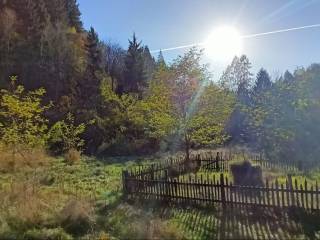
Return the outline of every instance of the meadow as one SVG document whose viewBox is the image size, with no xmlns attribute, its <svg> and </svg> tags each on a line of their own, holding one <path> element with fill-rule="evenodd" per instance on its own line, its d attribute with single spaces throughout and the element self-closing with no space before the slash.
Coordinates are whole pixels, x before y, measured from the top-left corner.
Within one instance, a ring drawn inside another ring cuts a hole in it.
<svg viewBox="0 0 320 240">
<path fill-rule="evenodd" d="M 59 158 L 51 158 L 47 164 L 33 168 L 24 167 L 13 172 L 2 173 L 0 179 L 1 186 L 0 197 L 1 201 L 0 220 L 0 238 L 5 239 L 107 239 L 208 239 L 216 238 L 221 239 L 237 239 L 241 238 L 250 239 L 301 239 L 313 239 L 319 237 L 320 230 L 319 223 L 320 217 L 316 213 L 303 211 L 295 213 L 270 209 L 238 208 L 229 208 L 224 212 L 218 204 L 208 208 L 179 206 L 175 204 L 161 204 L 156 202 L 128 201 L 123 197 L 122 184 L 122 170 L 135 166 L 150 164 L 160 160 L 154 157 L 127 157 L 99 159 L 84 157 L 78 163 L 71 165 L 61 157 Z M 320 176 L 319 170 L 307 175 L 302 173 L 295 176 L 300 182 L 306 178 L 311 181 L 320 181 Z M 264 174 L 281 180 L 287 173 L 270 170 Z M 197 174 L 206 174 L 201 171 Z"/>
</svg>

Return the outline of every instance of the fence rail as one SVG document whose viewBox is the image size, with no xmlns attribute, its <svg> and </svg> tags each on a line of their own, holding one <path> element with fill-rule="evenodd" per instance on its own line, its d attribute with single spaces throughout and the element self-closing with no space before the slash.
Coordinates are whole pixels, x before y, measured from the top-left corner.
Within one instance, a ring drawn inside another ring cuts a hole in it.
<svg viewBox="0 0 320 240">
<path fill-rule="evenodd" d="M 303 184 L 298 184 L 297 180 L 293 181 L 290 175 L 284 184 L 279 184 L 277 180 L 274 184 L 266 181 L 265 186 L 245 186 L 233 185 L 222 173 L 218 181 L 200 178 L 198 179 L 188 179 L 184 181 L 174 178 L 170 178 L 162 180 L 139 179 L 128 176 L 128 172 L 124 171 L 123 175 L 124 191 L 128 198 L 134 198 L 154 200 L 183 204 L 212 205 L 218 202 L 224 206 L 231 205 L 262 206 L 267 207 L 294 207 L 306 209 L 320 210 L 320 191 L 317 183 L 311 186 L 306 180 Z"/>
<path fill-rule="evenodd" d="M 156 164 L 152 164 L 143 166 L 139 166 L 131 168 L 128 171 L 129 176 L 132 177 L 142 179 L 146 179 L 146 178 L 151 180 L 156 179 L 165 179 L 169 176 L 170 177 L 175 177 L 184 174 L 197 171 L 200 169 L 204 170 L 217 171 L 229 171 L 229 163 L 232 159 L 233 156 L 231 152 L 224 152 L 206 151 L 208 152 L 196 153 L 190 154 L 189 161 L 187 161 L 184 155 L 173 158 L 166 159 L 165 161 Z"/>
<path fill-rule="evenodd" d="M 195 172 L 199 170 L 203 171 L 207 171 L 226 172 L 230 171 L 230 166 L 231 162 L 235 159 L 235 155 L 232 151 L 226 152 L 221 152 L 210 151 L 206 152 L 203 152 L 199 154 L 195 153 L 191 154 L 189 161 L 186 161 L 184 154 L 174 158 L 170 158 L 160 163 L 141 166 L 131 168 L 128 170 L 129 176 L 134 178 L 155 180 L 156 179 L 165 179 L 168 177 L 178 177 L 176 176 L 192 172 Z M 272 169 L 274 168 L 281 169 L 287 172 L 294 173 L 299 171 L 303 169 L 303 164 L 299 162 L 281 161 L 266 160 L 261 154 L 248 154 L 243 156 L 243 160 L 249 160 L 253 163 L 267 169 Z M 241 156 L 241 153 L 237 153 L 238 156 Z"/>
</svg>

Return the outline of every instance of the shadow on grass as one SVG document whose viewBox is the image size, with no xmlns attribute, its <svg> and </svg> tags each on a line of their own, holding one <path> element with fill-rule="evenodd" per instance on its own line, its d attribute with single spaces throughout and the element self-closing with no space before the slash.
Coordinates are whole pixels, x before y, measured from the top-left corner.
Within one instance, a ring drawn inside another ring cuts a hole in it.
<svg viewBox="0 0 320 240">
<path fill-rule="evenodd" d="M 174 219 L 178 224 L 180 229 L 186 233 L 192 239 L 299 239 L 315 239 L 320 230 L 320 212 L 307 211 L 296 209 L 281 209 L 242 207 L 238 206 L 234 207 L 229 207 L 224 210 L 220 207 L 210 209 L 206 208 L 201 209 L 190 207 L 183 207 L 175 205 L 160 206 L 156 203 L 150 203 L 143 207 L 151 210 L 163 219 Z"/>
</svg>

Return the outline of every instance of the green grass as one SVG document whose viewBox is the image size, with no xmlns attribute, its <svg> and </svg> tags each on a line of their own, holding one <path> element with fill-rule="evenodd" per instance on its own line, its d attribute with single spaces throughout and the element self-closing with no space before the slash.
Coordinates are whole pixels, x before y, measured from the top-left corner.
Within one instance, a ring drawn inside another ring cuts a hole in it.
<svg viewBox="0 0 320 240">
<path fill-rule="evenodd" d="M 318 218 L 306 215 L 305 221 L 297 220 L 284 214 L 280 217 L 277 213 L 258 213 L 254 210 L 231 210 L 223 215 L 219 208 L 211 209 L 179 208 L 179 206 L 161 206 L 153 204 L 127 203 L 122 199 L 122 170 L 131 166 L 149 164 L 159 160 L 155 158 L 136 158 L 138 157 L 97 159 L 84 157 L 80 163 L 72 166 L 66 164 L 63 158 L 52 159 L 49 165 L 34 169 L 26 168 L 12 173 L 0 174 L 0 238 L 4 239 L 70 239 L 74 238 L 115 239 L 144 239 L 148 238 L 157 239 L 207 239 L 228 237 L 236 239 L 240 237 L 249 239 L 270 238 L 295 238 L 316 236 L 320 230 L 308 220 L 312 219 L 317 222 Z M 86 216 L 90 206 L 94 207 L 94 212 L 89 220 L 90 227 L 85 229 L 84 233 L 79 234 L 69 231 L 63 223 L 60 216 L 68 204 L 75 199 L 78 203 L 80 212 L 76 209 L 74 215 Z M 320 180 L 320 172 L 315 171 L 305 176 L 301 175 L 293 176 L 302 183 L 306 177 L 311 183 Z M 279 171 L 270 171 L 264 173 L 273 179 L 277 178 L 280 182 L 285 180 L 286 173 Z M 209 173 L 209 179 L 219 179 L 220 173 Z M 197 177 L 202 176 L 205 180 L 207 172 L 197 172 Z M 261 220 L 261 214 L 267 214 L 265 222 Z M 224 173 L 231 179 L 230 174 Z M 19 187 L 15 191 L 15 184 Z M 81 205 L 88 206 L 81 209 Z M 30 188 L 25 189 L 23 184 Z M 194 173 L 190 177 L 195 178 Z M 34 188 L 33 193 L 30 189 Z"/>
</svg>

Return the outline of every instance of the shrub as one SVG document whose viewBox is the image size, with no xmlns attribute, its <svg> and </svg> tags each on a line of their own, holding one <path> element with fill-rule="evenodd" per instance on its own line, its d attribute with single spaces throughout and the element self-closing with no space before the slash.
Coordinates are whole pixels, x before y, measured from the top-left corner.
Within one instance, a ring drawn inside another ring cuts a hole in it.
<svg viewBox="0 0 320 240">
<path fill-rule="evenodd" d="M 260 166 L 252 166 L 250 162 L 246 161 L 242 162 L 244 163 L 237 164 L 233 164 L 230 166 L 234 181 L 234 184 L 238 185 L 255 186 L 263 186 L 262 171 Z"/>
<path fill-rule="evenodd" d="M 94 208 L 90 202 L 83 200 L 79 200 L 73 199 L 67 202 L 67 203 L 60 213 L 59 217 L 61 225 L 65 230 L 68 233 L 79 236 L 79 235 L 83 235 L 89 232 L 89 230 L 93 228 L 94 222 Z"/>
<path fill-rule="evenodd" d="M 26 92 L 23 86 L 20 85 L 16 86 L 17 77 L 13 76 L 11 78 L 11 90 L 1 90 L 0 101 L 0 141 L 11 150 L 13 155 L 23 152 L 27 149 L 31 149 L 46 145 L 45 144 L 47 139 L 47 124 L 48 120 L 43 117 L 43 113 L 51 106 L 42 106 L 42 97 L 45 92 L 44 88 L 33 91 Z"/>
<path fill-rule="evenodd" d="M 65 155 L 65 159 L 68 164 L 73 165 L 79 162 L 80 162 L 81 158 L 81 152 L 75 149 L 71 149 L 67 151 Z"/>
<path fill-rule="evenodd" d="M 56 151 L 57 153 L 66 152 L 72 149 L 74 149 L 79 150 L 84 144 L 84 140 L 79 136 L 85 131 L 86 127 L 87 126 L 83 123 L 79 125 L 75 125 L 75 123 L 74 116 L 70 113 L 68 113 L 66 119 L 58 122 L 54 124 L 51 128 L 49 132 L 49 143 L 50 145 L 52 150 Z"/>
</svg>

